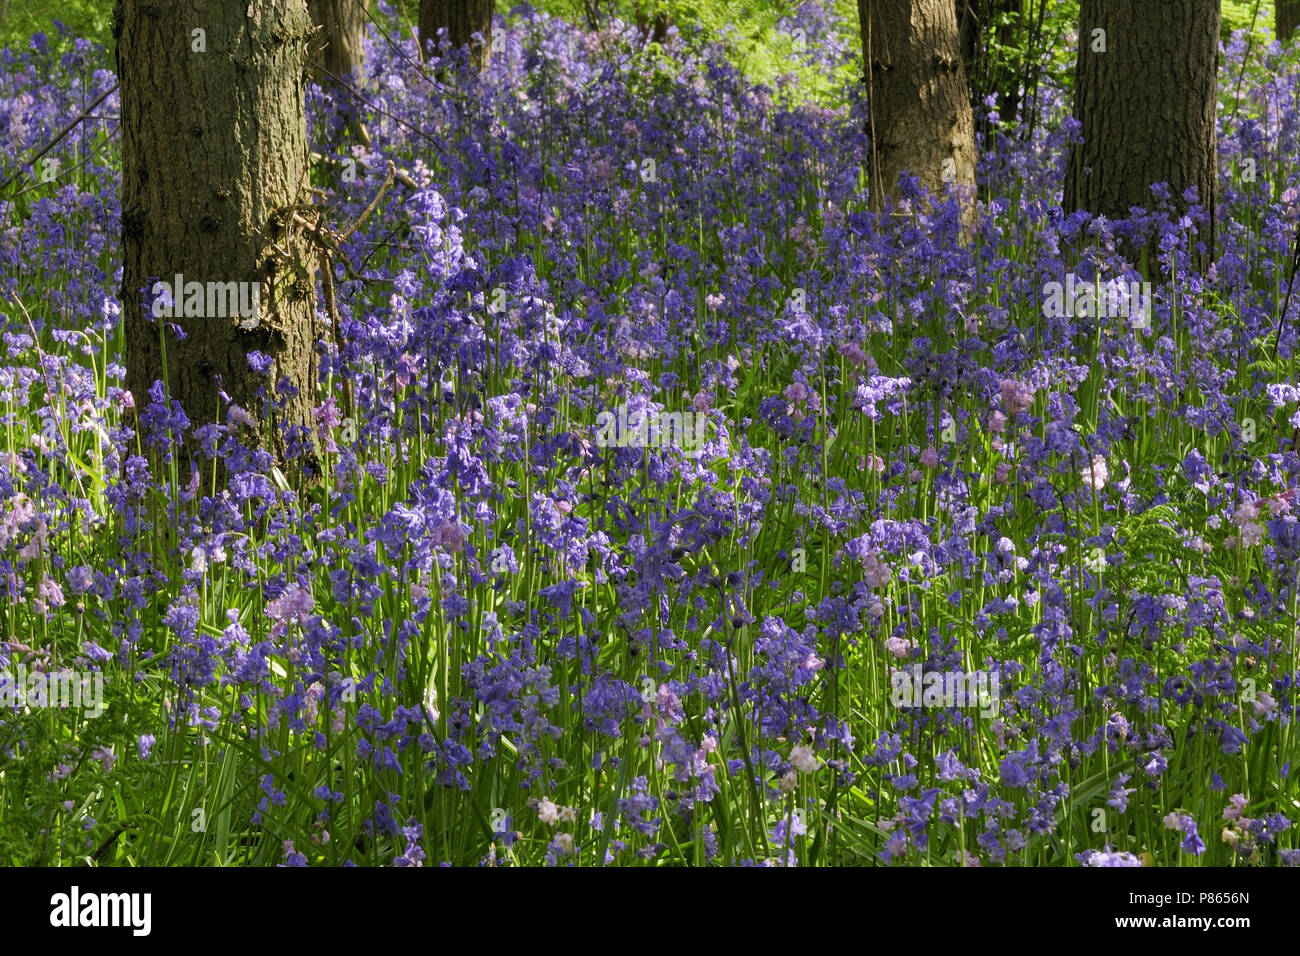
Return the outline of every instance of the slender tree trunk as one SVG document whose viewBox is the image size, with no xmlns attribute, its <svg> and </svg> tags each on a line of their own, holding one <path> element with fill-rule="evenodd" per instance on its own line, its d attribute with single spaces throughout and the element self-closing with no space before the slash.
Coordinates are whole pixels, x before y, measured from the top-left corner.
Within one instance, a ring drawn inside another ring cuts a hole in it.
<svg viewBox="0 0 1300 956">
<path fill-rule="evenodd" d="M 309 7 L 313 23 L 321 29 L 313 40 L 311 62 L 314 69 L 342 79 L 359 67 L 363 59 L 363 45 L 368 17 L 369 0 L 309 0 Z"/>
<path fill-rule="evenodd" d="M 317 383 L 315 346 L 319 337 L 308 251 L 302 232 L 286 227 L 285 206 L 300 200 L 307 178 L 308 151 L 304 107 L 304 70 L 311 27 L 306 0 L 190 0 L 184 3 L 118 0 L 114 28 L 120 82 L 123 166 L 122 225 L 124 264 L 121 292 L 127 347 L 127 386 L 142 410 L 153 382 L 163 380 L 194 426 L 229 420 L 218 390 L 256 419 L 240 433 L 285 461 L 295 450 L 286 430 L 310 428 Z M 173 291 L 183 308 L 179 317 L 154 317 L 155 280 L 171 283 L 181 273 L 186 289 Z M 244 284 L 258 296 L 255 315 L 231 314 L 228 282 Z M 265 354 L 271 365 L 263 375 L 249 367 L 249 354 Z M 264 404 L 258 396 L 263 387 L 276 401 Z M 271 391 L 283 379 L 288 390 Z"/>
<path fill-rule="evenodd" d="M 334 92 L 341 113 L 346 116 L 348 126 L 357 142 L 369 149 L 371 142 L 370 136 L 360 117 L 360 106 L 349 87 L 349 76 L 360 67 L 364 56 L 364 43 L 370 0 L 309 0 L 309 9 L 314 23 L 318 29 L 309 48 L 311 75 L 321 86 Z"/>
<path fill-rule="evenodd" d="M 1276 34 L 1278 39 L 1284 42 L 1292 41 L 1294 32 L 1300 25 L 1300 0 L 1276 0 L 1275 17 Z"/>
<path fill-rule="evenodd" d="M 1149 186 L 1160 181 L 1169 184 L 1175 209 L 1186 208 L 1182 195 L 1190 187 L 1196 187 L 1199 204 L 1210 212 L 1209 233 L 1203 236 L 1209 256 L 1214 248 L 1214 208 L 1217 198 L 1215 118 L 1220 17 L 1218 0 L 1183 0 L 1179 2 L 1114 0 L 1082 0 L 1074 114 L 1081 124 L 1083 142 L 1070 150 L 1063 200 L 1065 211 L 1084 210 L 1111 218 L 1129 218 L 1131 207 L 1153 208 L 1156 204 Z"/>
<path fill-rule="evenodd" d="M 974 128 L 965 73 L 961 57 L 954 0 L 858 0 L 870 111 L 872 158 L 870 177 L 872 201 L 876 209 L 883 208 L 884 198 L 899 198 L 899 175 L 904 172 L 919 178 L 923 185 L 939 196 L 949 183 L 973 189 L 975 165 Z"/>
<path fill-rule="evenodd" d="M 470 45 L 470 61 L 477 70 L 487 66 L 491 50 L 491 37 L 494 0 L 421 0 L 419 11 L 419 38 L 422 54 L 426 55 L 431 43 L 436 56 L 438 30 L 445 27 L 452 49 Z M 482 34 L 482 43 L 471 40 L 475 32 Z"/>
<path fill-rule="evenodd" d="M 983 45 L 981 40 L 985 27 L 981 0 L 955 0 L 956 5 L 955 12 L 958 24 L 959 44 L 969 86 L 973 94 L 980 85 L 979 78 L 982 74 L 983 54 Z"/>
<path fill-rule="evenodd" d="M 670 24 L 670 18 L 665 14 L 659 14 L 654 18 L 651 38 L 651 42 L 656 44 L 663 45 L 666 41 Z"/>
<path fill-rule="evenodd" d="M 1018 22 L 1023 15 L 1024 0 L 955 0 L 962 57 L 970 90 L 971 102 L 977 124 L 981 124 L 985 109 L 984 101 L 991 93 L 996 94 L 998 111 L 1003 123 L 1015 125 L 1020 97 L 1020 79 L 1004 55 L 995 55 L 994 44 L 1006 51 L 1016 39 Z"/>
<path fill-rule="evenodd" d="M 635 21 L 643 43 L 652 43 L 663 45 L 666 40 L 671 21 L 667 13 L 643 9 L 639 2 L 634 6 Z"/>
</svg>

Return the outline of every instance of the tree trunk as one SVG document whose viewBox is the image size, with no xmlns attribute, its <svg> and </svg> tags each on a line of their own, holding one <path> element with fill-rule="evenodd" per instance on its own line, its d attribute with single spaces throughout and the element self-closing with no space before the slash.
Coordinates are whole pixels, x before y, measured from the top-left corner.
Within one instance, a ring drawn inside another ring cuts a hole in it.
<svg viewBox="0 0 1300 956">
<path fill-rule="evenodd" d="M 955 12 L 958 24 L 959 42 L 963 63 L 973 100 L 975 91 L 980 86 L 979 78 L 982 74 L 984 51 L 981 40 L 985 27 L 981 0 L 956 0 Z"/>
<path fill-rule="evenodd" d="M 1196 186 L 1199 204 L 1211 214 L 1208 234 L 1202 236 L 1211 257 L 1214 249 L 1214 207 L 1217 199 L 1215 114 L 1220 13 L 1218 0 L 1186 0 L 1179 2 L 1112 0 L 1082 0 L 1074 112 L 1082 127 L 1083 142 L 1071 148 L 1063 196 L 1064 211 L 1084 210 L 1113 219 L 1130 217 L 1130 207 L 1154 208 L 1155 201 L 1149 186 L 1160 181 L 1169 184 L 1175 209 L 1185 209 L 1182 193 Z M 1134 259 L 1138 250 L 1127 248 L 1125 254 Z"/>
<path fill-rule="evenodd" d="M 1277 38 L 1285 43 L 1292 40 L 1294 32 L 1300 25 L 1300 0 L 1276 0 L 1275 15 L 1275 21 Z"/>
<path fill-rule="evenodd" d="M 126 383 L 141 411 L 154 381 L 161 380 L 195 426 L 228 420 L 218 389 L 254 418 L 252 425 L 239 425 L 240 436 L 285 461 L 294 454 L 296 429 L 311 428 L 317 389 L 316 346 L 319 337 L 309 250 L 301 231 L 285 228 L 285 206 L 301 200 L 307 181 L 308 150 L 304 109 L 304 70 L 311 24 L 305 0 L 195 0 L 185 3 L 118 0 L 114 28 L 118 74 L 121 82 L 123 279 L 120 293 L 127 344 Z M 199 298 L 174 292 L 178 302 L 185 298 L 183 317 L 155 317 L 156 280 L 172 283 L 178 273 Z M 228 283 L 239 283 L 256 305 L 251 317 L 231 312 Z M 250 352 L 267 355 L 271 366 L 263 375 L 249 367 Z M 290 388 L 274 391 L 274 404 L 258 398 L 284 379 Z"/>
<path fill-rule="evenodd" d="M 363 45 L 368 17 L 369 0 L 309 0 L 309 7 L 313 23 L 320 28 L 311 48 L 311 64 L 314 69 L 343 80 L 362 63 L 363 57 Z"/>
<path fill-rule="evenodd" d="M 654 43 L 662 46 L 666 41 L 668 30 L 671 24 L 669 16 L 663 12 L 656 13 L 644 10 L 638 2 L 635 8 L 635 22 L 643 44 Z"/>
<path fill-rule="evenodd" d="M 362 64 L 364 53 L 364 43 L 370 0 L 309 0 L 309 9 L 313 22 L 319 29 L 314 35 L 309 50 L 312 78 L 324 88 L 332 90 L 337 99 L 338 106 L 357 142 L 367 148 L 371 146 L 370 136 L 360 117 L 360 106 L 349 86 L 349 76 Z"/>
<path fill-rule="evenodd" d="M 433 44 L 433 55 L 438 55 L 438 30 L 445 27 L 452 49 L 470 45 L 469 60 L 474 67 L 480 70 L 486 67 L 490 56 L 492 37 L 493 0 L 421 0 L 419 11 L 419 38 L 422 55 L 427 55 L 429 46 Z M 471 39 L 476 32 L 482 34 L 482 44 Z"/>
<path fill-rule="evenodd" d="M 869 104 L 872 151 L 870 178 L 873 207 L 880 210 L 886 197 L 899 199 L 899 173 L 908 172 L 938 196 L 949 183 L 973 189 L 975 165 L 974 128 L 964 67 L 961 58 L 954 0 L 858 0 Z"/>
<path fill-rule="evenodd" d="M 669 17 L 665 14 L 658 14 L 653 21 L 653 28 L 651 36 L 651 42 L 662 46 L 666 41 L 670 24 Z"/>
<path fill-rule="evenodd" d="M 960 47 L 977 126 L 987 135 L 987 126 L 983 121 L 986 108 L 983 101 L 992 93 L 996 93 L 998 111 L 1002 123 L 1015 126 L 1020 98 L 1020 81 L 1016 71 L 1008 61 L 1004 52 L 1016 41 L 1018 20 L 1023 16 L 1024 0 L 956 0 Z M 995 42 L 1001 53 L 995 54 L 993 49 Z"/>
</svg>

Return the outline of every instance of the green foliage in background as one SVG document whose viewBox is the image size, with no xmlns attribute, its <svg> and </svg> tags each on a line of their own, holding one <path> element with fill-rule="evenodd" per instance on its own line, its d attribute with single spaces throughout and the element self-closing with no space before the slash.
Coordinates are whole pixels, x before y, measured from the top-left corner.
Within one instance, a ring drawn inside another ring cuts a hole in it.
<svg viewBox="0 0 1300 956">
<path fill-rule="evenodd" d="M 812 49 L 800 53 L 790 32 L 781 23 L 800 7 L 798 0 L 539 0 L 534 7 L 579 23 L 606 22 L 615 17 L 629 23 L 648 22 L 661 13 L 677 28 L 680 40 L 695 48 L 707 42 L 719 43 L 729 59 L 754 81 L 787 88 L 798 98 L 833 105 L 830 100 L 843 86 L 844 75 L 858 69 L 857 63 L 845 64 L 833 75 L 821 68 Z M 1071 87 L 1075 48 L 1065 40 L 1077 28 L 1078 0 L 1026 0 L 1024 20 L 1009 43 L 990 38 L 990 67 L 1001 72 L 1035 65 L 1067 87 Z M 34 32 L 55 33 L 55 21 L 62 22 L 71 34 L 107 46 L 111 43 L 112 0 L 0 0 L 0 44 L 25 48 Z M 1225 38 L 1234 30 L 1272 30 L 1274 19 L 1273 0 L 1222 0 L 1223 34 Z M 855 54 L 858 49 L 856 0 L 832 0 L 840 19 L 838 42 Z M 398 0 L 393 5 L 408 25 L 417 22 L 419 0 Z M 514 3 L 498 0 L 498 12 L 508 14 Z"/>
<path fill-rule="evenodd" d="M 108 46 L 111 41 L 112 0 L 0 0 L 0 45 L 26 48 L 32 34 L 38 32 L 55 33 L 55 21 L 63 22 L 71 34 Z"/>
</svg>

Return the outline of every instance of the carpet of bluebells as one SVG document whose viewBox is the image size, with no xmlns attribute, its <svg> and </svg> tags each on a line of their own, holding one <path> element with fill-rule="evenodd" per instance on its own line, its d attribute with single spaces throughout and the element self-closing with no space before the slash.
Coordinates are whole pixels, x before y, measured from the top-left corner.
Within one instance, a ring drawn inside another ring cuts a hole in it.
<svg viewBox="0 0 1300 956">
<path fill-rule="evenodd" d="M 646 49 L 633 29 L 588 33 L 524 7 L 498 19 L 498 46 L 486 74 L 433 77 L 415 62 L 415 44 L 372 26 L 358 92 L 372 147 L 353 145 L 350 95 L 310 90 L 315 177 L 339 226 L 356 220 L 381 190 L 390 159 L 419 187 L 394 183 L 335 263 L 339 340 L 323 341 L 316 436 L 324 476 L 300 484 L 245 440 L 248 409 L 230 408 L 223 422 L 191 422 L 164 396 L 123 393 L 116 93 L 55 148 L 52 182 L 28 158 L 115 80 L 106 51 L 64 33 L 0 54 L 0 170 L 17 174 L 0 203 L 0 670 L 102 675 L 103 714 L 15 701 L 0 709 L 0 862 L 65 865 L 1300 865 L 1300 736 L 1295 725 L 1300 558 L 1299 300 L 1281 315 L 1300 210 L 1300 64 L 1272 44 L 1227 44 L 1220 86 L 1221 197 L 1215 265 L 1196 268 L 1205 214 L 1173 215 L 1159 186 L 1150 212 L 1118 224 L 1060 212 L 1060 189 L 1072 130 L 1068 91 L 1043 84 L 1025 126 L 990 125 L 981 146 L 978 224 L 964 236 L 958 205 L 916 192 L 882 218 L 866 202 L 866 110 L 851 82 L 831 96 L 801 97 L 793 81 L 754 86 L 704 42 Z M 1151 321 L 1047 314 L 1044 287 L 1074 274 L 1079 282 L 1150 281 Z M 855 75 L 852 26 L 809 2 L 782 29 L 805 31 L 801 69 Z M 596 440 L 599 415 L 622 410 L 632 418 L 687 412 L 704 420 L 701 447 Z M 998 695 L 964 706 L 893 698 L 898 674 L 996 675 Z M 1124 237 L 1152 239 L 1160 254 L 1130 265 L 1116 251 Z M 178 443 L 187 432 L 203 447 L 198 470 L 182 471 Z"/>
</svg>

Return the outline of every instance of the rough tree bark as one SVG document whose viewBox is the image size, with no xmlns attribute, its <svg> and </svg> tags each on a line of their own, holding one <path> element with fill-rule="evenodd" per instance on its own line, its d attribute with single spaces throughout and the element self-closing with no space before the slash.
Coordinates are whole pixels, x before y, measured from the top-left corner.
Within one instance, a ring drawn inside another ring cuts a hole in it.
<svg viewBox="0 0 1300 956">
<path fill-rule="evenodd" d="M 494 9 L 493 0 L 421 0 L 419 11 L 419 38 L 422 56 L 427 56 L 429 44 L 436 44 L 439 28 L 447 28 L 450 45 L 454 48 L 470 45 L 470 60 L 476 69 L 484 69 L 489 61 L 492 39 L 491 34 Z M 481 44 L 471 41 L 475 32 L 482 33 L 483 40 Z"/>
<path fill-rule="evenodd" d="M 313 23 L 320 28 L 311 48 L 311 64 L 314 70 L 322 70 L 335 77 L 344 78 L 362 63 L 369 0 L 309 0 L 309 8 Z"/>
<path fill-rule="evenodd" d="M 870 116 L 870 132 L 873 152 L 870 175 L 872 204 L 880 210 L 886 197 L 897 199 L 899 174 L 907 171 L 938 196 L 950 182 L 973 190 L 975 166 L 974 127 L 964 67 L 960 55 L 958 27 L 953 0 L 858 0 Z"/>
<path fill-rule="evenodd" d="M 127 343 L 126 384 L 142 410 L 155 380 L 165 380 L 170 398 L 179 401 L 193 425 L 228 421 L 218 390 L 256 419 L 242 433 L 284 461 L 293 447 L 285 431 L 310 427 L 317 384 L 316 349 L 319 334 L 306 238 L 286 223 L 285 206 L 300 200 L 307 181 L 308 150 L 304 106 L 304 68 L 312 26 L 305 0 L 192 0 L 186 3 L 117 0 L 114 28 L 118 74 L 121 81 L 123 282 L 120 290 Z M 189 283 L 246 283 L 260 295 L 256 317 L 244 320 L 206 299 L 200 316 L 154 319 L 149 307 L 156 279 L 171 283 L 178 272 Z M 283 380 L 292 387 L 264 406 L 257 392 Z M 270 371 L 261 375 L 249 366 L 248 355 L 255 351 L 270 357 Z"/>
<path fill-rule="evenodd" d="M 1074 111 L 1082 127 L 1083 142 L 1070 149 L 1063 200 L 1065 211 L 1084 210 L 1111 218 L 1129 218 L 1131 207 L 1152 208 L 1156 203 L 1149 187 L 1158 181 L 1169 184 L 1175 209 L 1186 208 L 1181 195 L 1190 187 L 1197 187 L 1199 203 L 1211 213 L 1208 233 L 1202 237 L 1209 255 L 1214 247 L 1214 207 L 1217 199 L 1215 118 L 1220 17 L 1218 0 L 1143 0 L 1082 0 Z M 1139 250 L 1128 248 L 1130 258 Z"/>
<path fill-rule="evenodd" d="M 1292 41 L 1294 32 L 1300 25 L 1300 0 L 1276 0 L 1275 15 L 1276 38 L 1284 42 Z"/>
</svg>

